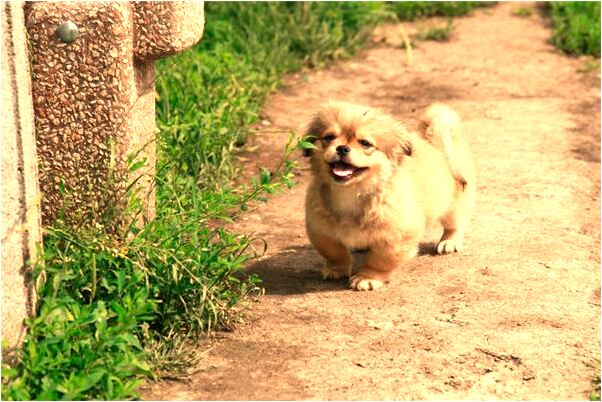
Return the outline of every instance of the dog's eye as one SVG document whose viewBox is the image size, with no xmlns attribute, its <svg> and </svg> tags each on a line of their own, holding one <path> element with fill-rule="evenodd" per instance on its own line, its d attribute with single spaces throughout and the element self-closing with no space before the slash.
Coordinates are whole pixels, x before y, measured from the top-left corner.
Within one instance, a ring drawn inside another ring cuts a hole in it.
<svg viewBox="0 0 602 402">
<path fill-rule="evenodd" d="M 323 138 L 322 140 L 326 143 L 328 143 L 334 140 L 335 138 L 336 137 L 332 134 L 329 134 L 324 137 Z"/>
<path fill-rule="evenodd" d="M 358 142 L 365 148 L 368 148 L 373 147 L 373 144 L 370 142 L 364 139 L 360 139 Z"/>
</svg>

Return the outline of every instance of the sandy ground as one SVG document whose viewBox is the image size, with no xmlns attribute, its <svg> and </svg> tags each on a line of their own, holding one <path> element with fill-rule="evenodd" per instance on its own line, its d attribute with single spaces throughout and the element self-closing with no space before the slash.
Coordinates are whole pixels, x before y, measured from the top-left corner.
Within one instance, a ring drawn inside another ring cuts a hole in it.
<svg viewBox="0 0 602 402">
<path fill-rule="evenodd" d="M 276 197 L 237 224 L 235 230 L 263 237 L 269 244 L 268 254 L 248 267 L 263 277 L 267 294 L 252 305 L 245 321 L 234 332 L 218 334 L 201 347 L 212 346 L 201 371 L 188 382 L 158 382 L 144 392 L 143 399 L 222 400 L 295 399 L 587 399 L 594 375 L 599 374 L 600 332 L 600 72 L 582 72 L 585 61 L 564 56 L 547 42 L 551 32 L 539 14 L 523 19 L 510 13 L 518 5 L 505 3 L 456 20 L 456 29 L 449 43 L 423 42 L 414 51 L 414 64 L 407 66 L 405 51 L 395 44 L 396 27 L 381 28 L 383 41 L 349 61 L 335 64 L 329 69 L 290 78 L 284 88 L 270 98 L 263 115 L 272 130 L 303 127 L 311 110 L 326 98 L 341 99 L 378 107 L 411 124 L 426 106 L 434 101 L 446 101 L 460 112 L 479 172 L 477 206 L 462 254 L 433 256 L 433 247 L 442 229 L 431 229 L 419 256 L 403 266 L 389 286 L 374 292 L 349 291 L 345 281 L 321 281 L 319 273 L 322 261 L 305 237 L 303 207 L 308 175 L 306 160 L 302 160 L 298 186 L 284 195 Z M 288 136 L 270 131 L 256 138 L 257 151 L 250 155 L 249 168 L 273 164 Z"/>
</svg>

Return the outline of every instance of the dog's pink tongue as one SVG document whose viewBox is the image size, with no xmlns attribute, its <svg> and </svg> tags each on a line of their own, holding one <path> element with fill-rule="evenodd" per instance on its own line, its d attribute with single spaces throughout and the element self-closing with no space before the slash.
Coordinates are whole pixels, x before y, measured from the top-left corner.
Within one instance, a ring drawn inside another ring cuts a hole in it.
<svg viewBox="0 0 602 402">
<path fill-rule="evenodd" d="M 333 173 L 338 176 L 341 177 L 346 177 L 353 174 L 353 169 L 347 165 L 343 163 L 335 163 L 333 167 Z"/>
</svg>

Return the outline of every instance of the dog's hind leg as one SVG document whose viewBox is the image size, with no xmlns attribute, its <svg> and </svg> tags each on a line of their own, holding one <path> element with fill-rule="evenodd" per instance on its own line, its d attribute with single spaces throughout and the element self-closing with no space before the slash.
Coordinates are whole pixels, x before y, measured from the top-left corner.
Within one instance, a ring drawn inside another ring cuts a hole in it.
<svg viewBox="0 0 602 402">
<path fill-rule="evenodd" d="M 463 241 L 465 228 L 467 224 L 473 207 L 474 195 L 476 189 L 474 165 L 467 144 L 461 134 L 461 121 L 457 113 L 447 105 L 439 104 L 433 104 L 428 108 L 423 116 L 421 129 L 423 136 L 437 148 L 441 150 L 447 160 L 451 173 L 457 184 L 455 199 L 448 213 L 441 218 L 444 231 L 436 250 L 440 255 L 460 251 Z"/>
<path fill-rule="evenodd" d="M 469 221 L 474 202 L 474 189 L 475 185 L 473 180 L 460 188 L 449 212 L 441 218 L 441 223 L 444 229 L 442 236 L 437 246 L 437 254 L 446 254 L 461 251 L 463 244 L 464 232 Z"/>
</svg>

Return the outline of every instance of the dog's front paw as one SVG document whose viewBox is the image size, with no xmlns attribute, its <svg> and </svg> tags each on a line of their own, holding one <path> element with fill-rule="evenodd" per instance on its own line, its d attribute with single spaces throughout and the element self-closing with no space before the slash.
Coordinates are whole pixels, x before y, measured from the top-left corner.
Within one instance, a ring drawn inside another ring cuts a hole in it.
<svg viewBox="0 0 602 402">
<path fill-rule="evenodd" d="M 371 290 L 375 290 L 383 286 L 384 282 L 380 280 L 371 278 L 364 277 L 363 275 L 358 274 L 351 277 L 349 284 L 352 289 L 360 291 Z"/>
<path fill-rule="evenodd" d="M 331 267 L 327 265 L 321 270 L 322 277 L 325 281 L 330 279 L 335 280 L 349 277 L 349 273 L 348 270 L 334 269 L 336 268 Z"/>
<path fill-rule="evenodd" d="M 437 248 L 437 253 L 441 255 L 442 254 L 448 254 L 461 251 L 462 246 L 462 242 L 458 239 L 451 238 L 449 239 L 443 240 L 438 243 Z"/>
</svg>

